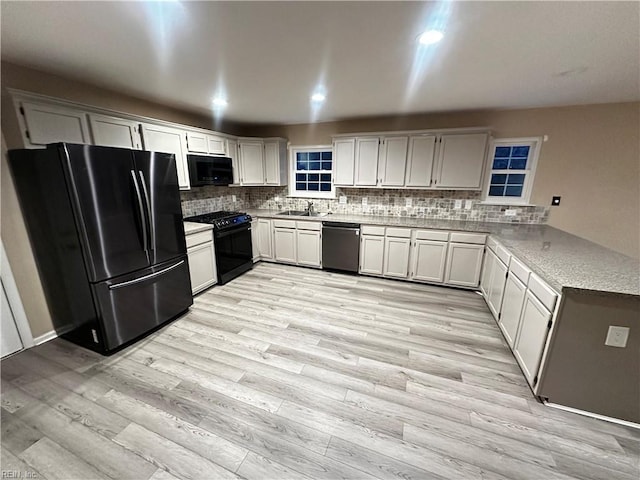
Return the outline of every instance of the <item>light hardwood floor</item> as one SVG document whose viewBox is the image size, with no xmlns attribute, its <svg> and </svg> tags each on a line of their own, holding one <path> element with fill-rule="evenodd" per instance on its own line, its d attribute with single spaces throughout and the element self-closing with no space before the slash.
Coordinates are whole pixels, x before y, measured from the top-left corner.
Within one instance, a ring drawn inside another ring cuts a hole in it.
<svg viewBox="0 0 640 480">
<path fill-rule="evenodd" d="M 111 357 L 103 357 L 58 339 L 2 361 L 2 471 L 35 472 L 39 478 L 112 478 L 164 480 L 176 478 L 327 479 L 395 478 L 404 479 L 639 479 L 640 431 L 548 408 L 536 402 L 483 301 L 478 293 L 374 278 L 352 276 L 271 264 L 261 264 L 225 286 L 214 288 L 197 297 L 190 312 L 155 334 Z"/>
</svg>

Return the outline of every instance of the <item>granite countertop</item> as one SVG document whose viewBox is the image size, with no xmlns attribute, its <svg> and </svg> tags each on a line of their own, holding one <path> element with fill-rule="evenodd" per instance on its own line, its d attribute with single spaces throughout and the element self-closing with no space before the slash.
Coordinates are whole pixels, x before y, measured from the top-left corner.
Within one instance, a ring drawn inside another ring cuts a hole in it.
<svg viewBox="0 0 640 480">
<path fill-rule="evenodd" d="M 184 226 L 185 234 L 187 235 L 213 229 L 213 225 L 209 224 L 190 222 L 183 222 Z"/>
<path fill-rule="evenodd" d="M 369 225 L 380 225 L 476 232 L 488 233 L 549 284 L 549 286 L 560 292 L 564 289 L 586 290 L 635 295 L 640 296 L 640 261 L 571 234 L 547 225 L 524 225 L 484 222 L 452 221 L 434 219 L 387 216 L 330 214 L 316 217 L 278 215 L 279 210 L 251 209 L 245 212 L 254 217 L 301 220 L 345 222 Z"/>
</svg>

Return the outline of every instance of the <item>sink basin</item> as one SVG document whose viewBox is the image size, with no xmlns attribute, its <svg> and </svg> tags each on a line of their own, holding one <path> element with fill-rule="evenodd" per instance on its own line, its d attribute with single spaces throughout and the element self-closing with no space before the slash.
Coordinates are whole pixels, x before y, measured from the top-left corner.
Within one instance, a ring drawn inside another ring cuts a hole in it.
<svg viewBox="0 0 640 480">
<path fill-rule="evenodd" d="M 307 211 L 288 210 L 278 213 L 278 215 L 301 216 L 309 216 L 309 212 Z"/>
</svg>

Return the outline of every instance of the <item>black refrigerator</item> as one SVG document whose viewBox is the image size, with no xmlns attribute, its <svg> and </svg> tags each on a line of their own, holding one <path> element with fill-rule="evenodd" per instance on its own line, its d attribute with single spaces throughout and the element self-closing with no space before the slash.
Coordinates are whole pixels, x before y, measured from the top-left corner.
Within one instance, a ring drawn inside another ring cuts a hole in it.
<svg viewBox="0 0 640 480">
<path fill-rule="evenodd" d="M 76 144 L 52 144 L 41 150 L 13 150 L 9 152 L 9 162 L 48 304 L 57 334 L 89 349 L 108 354 L 182 313 L 193 304 L 175 160 L 172 154 Z"/>
</svg>

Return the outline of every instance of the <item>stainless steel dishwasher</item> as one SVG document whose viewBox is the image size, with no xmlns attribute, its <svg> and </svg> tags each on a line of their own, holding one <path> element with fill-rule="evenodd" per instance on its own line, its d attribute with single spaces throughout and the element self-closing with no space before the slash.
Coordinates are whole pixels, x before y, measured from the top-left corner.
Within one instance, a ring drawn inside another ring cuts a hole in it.
<svg viewBox="0 0 640 480">
<path fill-rule="evenodd" d="M 360 228 L 360 224 L 333 222 L 322 222 L 322 268 L 325 269 L 352 272 L 358 272 L 359 268 Z"/>
</svg>

